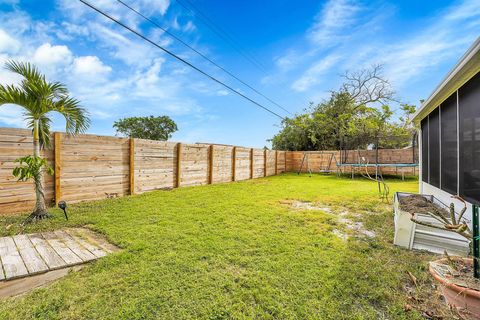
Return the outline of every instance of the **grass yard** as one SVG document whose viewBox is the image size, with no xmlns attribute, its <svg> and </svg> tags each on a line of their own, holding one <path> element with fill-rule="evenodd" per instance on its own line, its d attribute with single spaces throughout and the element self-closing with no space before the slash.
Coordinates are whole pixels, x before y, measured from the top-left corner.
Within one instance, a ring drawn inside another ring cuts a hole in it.
<svg viewBox="0 0 480 320">
<path fill-rule="evenodd" d="M 434 257 L 428 254 L 403 250 L 393 246 L 393 218 L 390 205 L 382 203 L 378 197 L 376 184 L 360 179 L 353 180 L 331 176 L 286 174 L 257 180 L 154 192 L 136 196 L 72 205 L 69 210 L 70 222 L 65 222 L 59 209 L 52 210 L 56 218 L 29 226 L 22 232 L 57 229 L 63 226 L 87 226 L 103 234 L 124 250 L 101 259 L 46 287 L 22 296 L 0 301 L 0 319 L 322 319 L 423 319 L 419 310 L 404 311 L 406 304 L 414 304 L 407 297 L 406 286 L 420 299 L 435 300 L 427 270 L 427 262 Z M 351 214 L 360 213 L 360 217 L 351 216 L 351 220 L 362 220 L 366 229 L 374 231 L 377 236 L 372 239 L 355 235 L 341 224 L 335 214 L 316 210 L 293 210 L 284 201 L 293 199 L 317 202 L 338 212 L 348 210 Z M 18 233 L 23 216 L 0 217 L 1 235 Z M 417 191 L 417 180 L 389 180 L 390 190 Z M 332 233 L 336 229 L 352 236 L 346 241 Z M 412 286 L 408 271 L 418 278 L 418 287 Z"/>
</svg>

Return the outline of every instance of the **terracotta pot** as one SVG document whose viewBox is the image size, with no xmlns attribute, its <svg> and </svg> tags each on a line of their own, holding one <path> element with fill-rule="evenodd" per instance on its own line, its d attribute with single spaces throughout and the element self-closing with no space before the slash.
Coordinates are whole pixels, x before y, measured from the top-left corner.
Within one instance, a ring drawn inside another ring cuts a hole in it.
<svg viewBox="0 0 480 320">
<path fill-rule="evenodd" d="M 448 279 L 439 276 L 435 270 L 429 265 L 429 270 L 432 275 L 437 281 L 441 283 L 441 289 L 444 296 L 448 304 L 456 307 L 460 310 L 466 311 L 474 319 L 480 320 L 480 291 L 474 290 L 459 286 L 455 284 L 449 282 Z M 465 263 L 472 265 L 473 263 L 473 259 L 467 258 L 462 258 Z M 434 262 L 441 264 L 447 264 L 447 259 L 443 258 Z"/>
</svg>

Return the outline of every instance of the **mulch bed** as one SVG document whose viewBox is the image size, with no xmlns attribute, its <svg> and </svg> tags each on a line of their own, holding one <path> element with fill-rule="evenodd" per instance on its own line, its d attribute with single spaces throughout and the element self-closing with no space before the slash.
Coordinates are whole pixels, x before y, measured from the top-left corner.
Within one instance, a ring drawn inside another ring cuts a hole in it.
<svg viewBox="0 0 480 320">
<path fill-rule="evenodd" d="M 400 209 L 404 211 L 408 212 L 412 214 L 426 214 L 431 213 L 442 216 L 447 217 L 449 216 L 449 212 L 445 209 L 441 208 L 423 196 L 417 194 L 413 194 L 400 199 Z"/>
</svg>

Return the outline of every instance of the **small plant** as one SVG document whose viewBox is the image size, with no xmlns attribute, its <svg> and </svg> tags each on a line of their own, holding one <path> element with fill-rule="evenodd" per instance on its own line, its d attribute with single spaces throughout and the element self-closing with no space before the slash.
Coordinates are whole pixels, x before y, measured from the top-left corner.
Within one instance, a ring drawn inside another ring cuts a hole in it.
<svg viewBox="0 0 480 320">
<path fill-rule="evenodd" d="M 35 185 L 36 197 L 36 201 L 39 202 L 39 201 L 44 202 L 45 198 L 43 190 L 40 186 L 42 182 L 42 172 L 44 171 L 48 174 L 52 175 L 54 172 L 53 168 L 49 166 L 46 160 L 40 157 L 36 156 L 29 155 L 24 157 L 19 158 L 14 161 L 15 163 L 19 163 L 19 165 L 13 169 L 13 175 L 20 181 L 27 181 L 33 179 Z M 42 219 L 48 217 L 48 212 L 44 212 L 41 214 L 32 213 L 27 219 L 26 222 L 29 222 L 35 219 Z M 36 205 L 42 205 L 37 203 Z"/>
</svg>

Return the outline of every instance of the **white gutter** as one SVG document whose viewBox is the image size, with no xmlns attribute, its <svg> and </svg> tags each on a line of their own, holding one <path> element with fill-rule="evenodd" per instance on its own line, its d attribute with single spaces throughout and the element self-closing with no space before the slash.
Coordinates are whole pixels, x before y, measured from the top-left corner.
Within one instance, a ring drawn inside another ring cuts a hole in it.
<svg viewBox="0 0 480 320">
<path fill-rule="evenodd" d="M 424 101 L 419 109 L 412 115 L 412 120 L 417 123 L 427 116 L 432 111 L 442 103 L 446 99 L 480 71 L 480 36 L 463 56 L 451 71 L 447 75 L 443 80 L 436 88 L 427 100 Z"/>
</svg>

